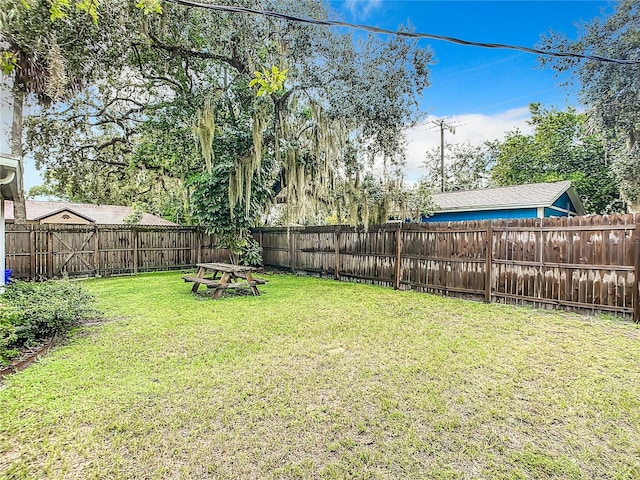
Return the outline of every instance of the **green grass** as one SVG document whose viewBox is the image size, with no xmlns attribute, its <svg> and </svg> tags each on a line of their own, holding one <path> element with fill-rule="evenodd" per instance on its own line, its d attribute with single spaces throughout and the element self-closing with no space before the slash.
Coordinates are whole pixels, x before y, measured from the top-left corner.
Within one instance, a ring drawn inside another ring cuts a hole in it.
<svg viewBox="0 0 640 480">
<path fill-rule="evenodd" d="M 0 389 L 0 475 L 9 478 L 197 478 L 536 478 L 640 478 L 640 329 L 631 323 L 499 305 L 491 305 L 369 286 L 282 275 L 272 276 L 259 297 L 237 296 L 214 301 L 193 296 L 176 272 L 89 281 L 87 285 L 96 294 L 108 320 L 102 325 L 83 328 L 67 343 L 30 368 L 7 379 Z"/>
</svg>

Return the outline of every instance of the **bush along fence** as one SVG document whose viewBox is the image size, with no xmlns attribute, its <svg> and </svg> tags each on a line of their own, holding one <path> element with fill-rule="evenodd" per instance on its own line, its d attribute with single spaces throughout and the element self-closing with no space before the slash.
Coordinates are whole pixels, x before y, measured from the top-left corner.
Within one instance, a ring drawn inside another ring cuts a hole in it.
<svg viewBox="0 0 640 480">
<path fill-rule="evenodd" d="M 163 270 L 193 268 L 197 262 L 229 261 L 228 251 L 217 248 L 216 236 L 204 234 L 201 229 L 192 227 L 125 226 L 119 225 L 21 225 L 7 224 L 6 229 L 6 268 L 12 270 L 13 278 L 41 280 L 50 278 L 104 276 Z"/>
<path fill-rule="evenodd" d="M 640 274 L 640 215 L 623 215 L 466 222 L 411 224 L 390 224 L 363 229 L 342 226 L 268 229 L 256 229 L 253 234 L 262 247 L 265 265 L 333 277 L 338 280 L 366 281 L 394 287 L 451 295 L 473 296 L 491 301 L 573 309 L 592 312 L 601 311 L 631 316 L 638 322 L 640 314 L 638 281 Z"/>
</svg>

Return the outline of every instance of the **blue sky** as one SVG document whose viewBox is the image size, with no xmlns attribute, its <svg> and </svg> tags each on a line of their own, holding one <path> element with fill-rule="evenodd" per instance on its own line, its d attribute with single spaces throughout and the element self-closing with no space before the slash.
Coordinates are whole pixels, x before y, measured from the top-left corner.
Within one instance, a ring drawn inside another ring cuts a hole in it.
<svg viewBox="0 0 640 480">
<path fill-rule="evenodd" d="M 430 46 L 435 55 L 436 64 L 431 67 L 431 86 L 423 92 L 421 111 L 428 115 L 425 122 L 407 131 L 408 144 L 405 177 L 410 183 L 417 180 L 427 172 L 423 166 L 426 151 L 437 148 L 440 142 L 439 131 L 428 122 L 442 117 L 457 126 L 455 135 L 447 133 L 445 141 L 449 143 L 475 143 L 502 138 L 506 132 L 516 129 L 530 133 L 528 105 L 534 101 L 561 109 L 571 106 L 581 109 L 577 96 L 576 87 L 568 88 L 560 85 L 568 80 L 568 75 L 558 78 L 552 69 L 541 67 L 536 55 L 514 51 L 463 46 L 441 41 L 421 40 L 421 46 Z M 329 2 L 334 10 L 344 21 L 393 29 L 401 25 L 411 24 L 417 32 L 450 36 L 472 41 L 536 47 L 543 35 L 551 30 L 562 33 L 569 38 L 578 38 L 579 24 L 612 10 L 612 3 L 606 0 L 586 1 L 442 1 L 407 0 L 335 0 Z"/>
<path fill-rule="evenodd" d="M 605 1 L 479 1 L 366 0 L 330 1 L 333 8 L 343 16 L 345 21 L 395 29 L 401 24 L 412 24 L 417 32 L 452 36 L 474 41 L 512 44 L 533 47 L 540 41 L 541 35 L 552 29 L 564 33 L 570 38 L 576 38 L 577 32 L 576 22 L 590 20 L 609 4 Z M 474 113 L 494 114 L 535 102 L 562 107 L 577 102 L 575 94 L 558 86 L 559 80 L 550 69 L 540 67 L 536 55 L 509 50 L 498 50 L 464 46 L 439 41 L 421 40 L 421 46 L 430 45 L 438 63 L 432 67 L 432 84 L 424 93 L 422 110 L 436 116 L 444 116 Z"/>
</svg>

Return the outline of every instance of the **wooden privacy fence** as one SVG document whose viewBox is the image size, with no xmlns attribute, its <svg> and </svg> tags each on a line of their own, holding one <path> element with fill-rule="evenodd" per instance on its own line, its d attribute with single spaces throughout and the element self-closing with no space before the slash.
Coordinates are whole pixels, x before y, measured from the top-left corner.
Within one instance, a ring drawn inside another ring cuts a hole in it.
<svg viewBox="0 0 640 480">
<path fill-rule="evenodd" d="M 200 262 L 211 262 L 228 261 L 228 252 L 217 248 L 216 238 L 192 227 L 127 226 L 117 225 L 19 225 L 7 224 L 6 229 L 6 268 L 12 269 L 14 278 L 35 280 L 65 276 L 74 277 L 100 276 L 188 268 Z"/>
<path fill-rule="evenodd" d="M 470 295 L 492 301 L 564 307 L 581 310 L 614 312 L 633 316 L 636 321 L 640 318 L 638 287 L 640 262 L 640 215 L 623 215 L 490 221 L 384 225 L 371 227 L 367 230 L 342 226 L 268 229 L 254 230 L 254 236 L 262 246 L 265 265 L 332 276 L 336 279 L 355 279 L 391 286 L 397 289 L 413 289 L 451 295 Z"/>
</svg>

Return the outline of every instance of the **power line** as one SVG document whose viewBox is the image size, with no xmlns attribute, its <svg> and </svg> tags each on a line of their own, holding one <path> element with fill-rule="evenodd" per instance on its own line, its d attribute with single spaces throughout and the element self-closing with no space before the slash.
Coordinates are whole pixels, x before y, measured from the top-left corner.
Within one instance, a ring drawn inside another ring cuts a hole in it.
<svg viewBox="0 0 640 480">
<path fill-rule="evenodd" d="M 243 7 L 200 3 L 188 0 L 164 0 L 168 2 L 194 8 L 200 8 L 223 12 L 244 13 L 260 15 L 291 21 L 317 25 L 343 27 L 376 33 L 393 35 L 411 38 L 439 40 L 461 45 L 485 48 L 514 50 L 538 55 L 565 58 L 574 58 L 626 65 L 640 65 L 640 60 L 629 60 L 610 58 L 601 56 L 558 51 L 543 50 L 522 46 L 498 43 L 489 43 L 469 41 L 454 37 L 425 33 L 391 30 L 365 25 L 332 20 L 323 20 L 297 16 L 266 10 L 261 10 Z"/>
</svg>

